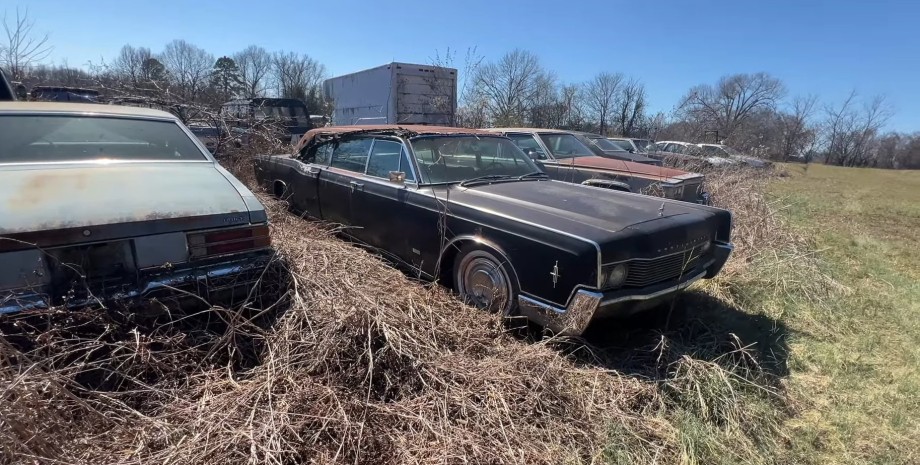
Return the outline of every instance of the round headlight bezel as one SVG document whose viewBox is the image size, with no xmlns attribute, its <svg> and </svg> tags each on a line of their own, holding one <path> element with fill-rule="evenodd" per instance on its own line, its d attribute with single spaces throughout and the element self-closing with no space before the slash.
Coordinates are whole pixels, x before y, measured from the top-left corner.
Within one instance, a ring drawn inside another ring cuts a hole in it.
<svg viewBox="0 0 920 465">
<path fill-rule="evenodd" d="M 604 287 L 610 289 L 620 287 L 624 284 L 628 275 L 628 264 L 622 263 L 609 268 L 605 274 Z"/>
</svg>

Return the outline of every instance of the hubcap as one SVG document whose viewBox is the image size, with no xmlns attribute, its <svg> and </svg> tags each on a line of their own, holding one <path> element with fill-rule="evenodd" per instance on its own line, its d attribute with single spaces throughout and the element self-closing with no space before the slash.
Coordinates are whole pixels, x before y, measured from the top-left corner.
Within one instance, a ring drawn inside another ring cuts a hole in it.
<svg viewBox="0 0 920 465">
<path fill-rule="evenodd" d="M 497 311 L 505 307 L 509 297 L 510 291 L 504 274 L 497 264 L 487 258 L 481 257 L 475 257 L 465 263 L 462 269 L 461 292 L 469 303 L 479 308 Z"/>
</svg>

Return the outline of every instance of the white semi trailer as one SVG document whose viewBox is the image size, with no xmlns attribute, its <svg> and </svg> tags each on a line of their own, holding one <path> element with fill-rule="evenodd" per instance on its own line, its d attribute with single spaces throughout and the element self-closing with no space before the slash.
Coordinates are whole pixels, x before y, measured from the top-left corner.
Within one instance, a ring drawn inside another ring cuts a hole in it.
<svg viewBox="0 0 920 465">
<path fill-rule="evenodd" d="M 332 124 L 337 126 L 344 125 L 398 124 L 415 124 L 453 126 L 455 120 L 457 96 L 457 70 L 452 68 L 394 62 L 389 64 L 329 79 L 324 82 L 324 94 L 333 100 Z"/>
</svg>

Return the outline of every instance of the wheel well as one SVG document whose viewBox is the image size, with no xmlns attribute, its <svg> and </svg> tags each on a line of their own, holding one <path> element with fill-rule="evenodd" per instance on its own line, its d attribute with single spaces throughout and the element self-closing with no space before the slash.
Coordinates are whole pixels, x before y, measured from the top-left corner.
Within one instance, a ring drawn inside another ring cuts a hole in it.
<svg viewBox="0 0 920 465">
<path fill-rule="evenodd" d="M 520 290 L 520 285 L 517 273 L 507 256 L 499 249 L 495 246 L 472 239 L 460 239 L 447 246 L 440 258 L 436 272 L 437 282 L 443 286 L 454 289 L 453 274 L 453 270 L 455 261 L 460 251 L 469 245 L 474 244 L 494 254 L 499 260 L 503 260 L 506 264 L 510 279 L 512 279 L 516 288 Z"/>
<path fill-rule="evenodd" d="M 286 183 L 280 180 L 275 180 L 273 183 L 272 192 L 273 196 L 279 199 L 283 198 L 284 195 L 287 189 Z"/>
</svg>

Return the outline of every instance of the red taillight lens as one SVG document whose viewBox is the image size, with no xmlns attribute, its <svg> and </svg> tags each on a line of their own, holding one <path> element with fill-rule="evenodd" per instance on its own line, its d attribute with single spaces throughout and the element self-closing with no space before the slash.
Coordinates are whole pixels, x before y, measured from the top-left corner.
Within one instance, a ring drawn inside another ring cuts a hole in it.
<svg viewBox="0 0 920 465">
<path fill-rule="evenodd" d="M 259 225 L 261 226 L 217 230 L 187 235 L 190 253 L 192 259 L 243 252 L 265 248 L 271 245 L 268 225 Z"/>
</svg>

